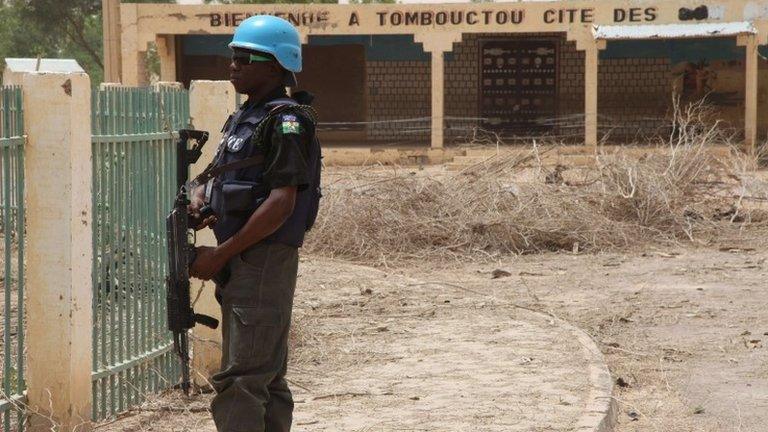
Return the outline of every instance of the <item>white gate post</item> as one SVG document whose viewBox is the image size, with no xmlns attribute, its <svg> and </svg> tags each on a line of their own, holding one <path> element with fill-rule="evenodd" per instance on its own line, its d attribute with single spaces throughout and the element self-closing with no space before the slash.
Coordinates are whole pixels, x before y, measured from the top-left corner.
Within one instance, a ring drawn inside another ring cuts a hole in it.
<svg viewBox="0 0 768 432">
<path fill-rule="evenodd" d="M 86 73 L 29 73 L 22 76 L 25 125 L 28 140 L 25 149 L 25 190 L 27 233 L 26 273 L 27 281 L 27 397 L 30 410 L 30 432 L 50 431 L 54 424 L 59 432 L 89 431 L 91 418 L 92 328 L 92 287 L 91 92 L 90 79 Z"/>
</svg>

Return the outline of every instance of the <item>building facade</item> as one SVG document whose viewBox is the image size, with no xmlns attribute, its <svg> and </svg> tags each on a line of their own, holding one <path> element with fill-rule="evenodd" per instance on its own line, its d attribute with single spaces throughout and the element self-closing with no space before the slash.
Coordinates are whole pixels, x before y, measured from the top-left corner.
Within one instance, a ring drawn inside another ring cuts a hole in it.
<svg viewBox="0 0 768 432">
<path fill-rule="evenodd" d="M 148 82 L 147 55 L 156 50 L 160 65 L 160 80 L 188 83 L 196 79 L 228 79 L 228 44 L 235 27 L 246 17 L 263 12 L 284 17 L 299 27 L 304 43 L 305 70 L 298 76 L 300 87 L 316 94 L 324 134 L 329 140 L 354 142 L 429 143 L 434 149 L 452 141 L 466 142 L 481 135 L 499 137 L 508 142 L 542 136 L 594 145 L 603 139 L 634 140 L 662 131 L 671 114 L 673 96 L 687 102 L 704 98 L 724 121 L 750 144 L 765 136 L 768 125 L 768 63 L 760 53 L 768 54 L 768 2 L 735 0 L 707 1 L 527 1 L 503 3 L 341 5 L 332 4 L 208 5 L 122 4 L 105 38 L 107 74 L 111 80 L 136 85 Z"/>
</svg>

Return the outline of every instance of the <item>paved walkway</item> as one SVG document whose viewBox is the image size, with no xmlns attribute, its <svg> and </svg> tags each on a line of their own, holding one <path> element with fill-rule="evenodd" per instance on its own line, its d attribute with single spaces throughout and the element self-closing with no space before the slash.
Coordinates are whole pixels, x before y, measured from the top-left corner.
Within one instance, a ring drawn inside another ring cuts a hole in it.
<svg viewBox="0 0 768 432">
<path fill-rule="evenodd" d="M 302 269 L 302 291 L 299 297 L 299 322 L 311 322 L 311 328 L 326 341 L 325 347 L 337 355 L 317 351 L 319 362 L 306 357 L 294 376 L 306 389 L 296 388 L 296 397 L 304 402 L 297 405 L 296 423 L 301 431 L 481 431 L 596 430 L 609 406 L 610 379 L 600 353 L 585 334 L 558 319 L 515 307 L 477 292 L 468 292 L 457 286 L 402 279 L 368 268 L 338 263 L 306 262 Z"/>
</svg>

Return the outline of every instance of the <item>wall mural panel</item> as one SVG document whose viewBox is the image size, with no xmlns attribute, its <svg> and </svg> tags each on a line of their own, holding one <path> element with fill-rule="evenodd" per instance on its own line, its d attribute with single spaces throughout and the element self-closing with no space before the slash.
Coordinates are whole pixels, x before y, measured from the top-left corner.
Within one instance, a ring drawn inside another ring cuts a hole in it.
<svg viewBox="0 0 768 432">
<path fill-rule="evenodd" d="M 488 129 L 514 134 L 551 131 L 552 127 L 545 121 L 556 116 L 557 79 L 557 40 L 522 40 L 508 39 L 506 40 L 481 40 L 480 114 L 485 120 L 483 126 Z"/>
</svg>

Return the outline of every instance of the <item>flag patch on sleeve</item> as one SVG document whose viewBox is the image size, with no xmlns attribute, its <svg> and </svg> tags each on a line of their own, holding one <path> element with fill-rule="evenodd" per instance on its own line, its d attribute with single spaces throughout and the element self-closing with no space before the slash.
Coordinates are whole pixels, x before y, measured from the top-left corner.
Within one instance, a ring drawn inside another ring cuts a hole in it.
<svg viewBox="0 0 768 432">
<path fill-rule="evenodd" d="M 282 117 L 282 124 L 281 126 L 283 134 L 300 134 L 300 124 L 296 116 L 288 114 Z"/>
</svg>

